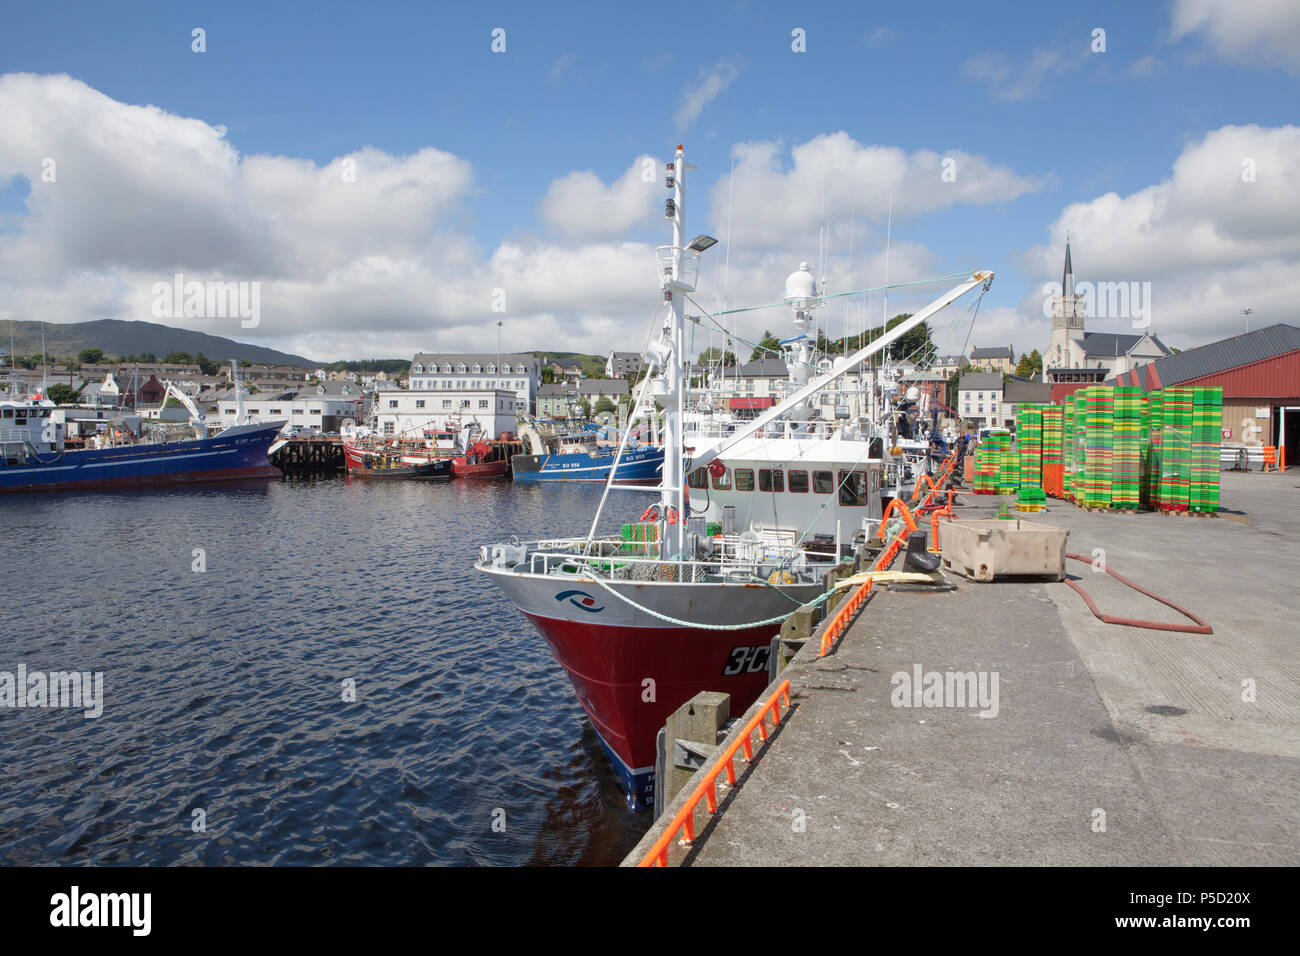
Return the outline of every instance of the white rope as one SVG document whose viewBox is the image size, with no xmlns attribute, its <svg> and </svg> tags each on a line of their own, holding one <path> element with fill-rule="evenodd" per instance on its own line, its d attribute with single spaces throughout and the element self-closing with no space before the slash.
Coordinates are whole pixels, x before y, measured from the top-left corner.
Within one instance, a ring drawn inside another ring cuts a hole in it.
<svg viewBox="0 0 1300 956">
<path fill-rule="evenodd" d="M 792 615 L 799 607 L 814 607 L 829 599 L 835 593 L 833 589 L 815 599 L 778 616 L 760 621 L 738 624 L 718 625 L 706 624 L 678 619 L 643 606 L 620 593 L 608 585 L 598 576 L 593 575 L 591 580 L 599 586 L 634 608 L 662 621 L 676 625 L 699 629 L 724 631 L 745 629 L 764 626 L 782 622 Z M 790 596 L 780 591 L 788 600 L 795 601 Z"/>
</svg>

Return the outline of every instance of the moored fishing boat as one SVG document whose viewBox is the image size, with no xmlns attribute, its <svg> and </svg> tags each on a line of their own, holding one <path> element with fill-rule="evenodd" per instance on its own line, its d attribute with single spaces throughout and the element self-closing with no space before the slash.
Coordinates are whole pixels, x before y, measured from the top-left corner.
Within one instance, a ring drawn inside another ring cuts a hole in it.
<svg viewBox="0 0 1300 956">
<path fill-rule="evenodd" d="M 445 457 L 433 457 L 417 458 L 403 454 L 398 450 L 386 451 L 381 450 L 373 452 L 362 452 L 358 464 L 348 466 L 348 476 L 371 479 L 404 479 L 447 480 L 452 477 L 452 459 Z"/>
<path fill-rule="evenodd" d="M 476 440 L 469 444 L 464 453 L 452 459 L 452 474 L 457 478 L 500 478 L 506 475 L 510 462 L 498 446 L 484 440 Z"/>
<path fill-rule="evenodd" d="M 687 485 L 701 477 L 735 476 L 738 462 L 777 461 L 763 450 L 767 432 L 788 415 L 806 413 L 810 397 L 969 290 L 992 281 L 992 273 L 973 273 L 954 289 L 824 375 L 798 383 L 789 398 L 712 443 L 697 435 L 688 449 L 683 424 L 687 383 L 683 304 L 695 285 L 701 252 L 717 241 L 703 235 L 686 242 L 683 152 L 680 145 L 668 169 L 673 243 L 657 249 L 661 294 L 668 313 L 649 352 L 649 388 L 640 394 L 664 409 L 664 445 L 659 476 L 660 502 L 637 522 L 626 523 L 619 537 L 596 537 L 600 508 L 586 537 L 532 541 L 512 540 L 482 548 L 476 568 L 489 576 L 540 631 L 565 670 L 634 807 L 652 802 L 656 736 L 669 714 L 700 690 L 730 693 L 733 713 L 741 713 L 766 686 L 770 641 L 793 610 L 824 595 L 824 575 L 842 556 L 838 541 L 830 549 L 808 548 L 785 514 L 774 513 L 776 527 L 764 525 L 756 512 L 745 529 L 710 527 L 707 485 L 691 497 Z M 848 457 L 825 460 L 833 481 L 866 507 L 872 473 Z M 806 420 L 794 424 L 793 440 L 812 440 L 816 432 Z M 871 455 L 871 439 L 855 441 L 856 462 Z M 811 287 L 786 299 L 796 306 L 815 298 Z M 607 476 L 606 495 L 621 482 L 612 463 Z M 615 464 L 623 458 L 626 434 L 613 454 Z"/>
<path fill-rule="evenodd" d="M 90 447 L 75 449 L 66 447 L 63 415 L 55 404 L 39 394 L 23 400 L 12 394 L 0 402 L 0 493 L 121 488 L 282 477 L 282 473 L 268 460 L 268 450 L 286 422 L 246 423 L 240 414 L 238 423 L 210 436 L 205 418 L 185 394 L 168 381 L 163 399 L 176 398 L 190 413 L 194 437 L 179 437 L 168 431 L 156 437 L 136 433 L 125 420 L 109 423 L 104 433 L 92 439 Z"/>
<path fill-rule="evenodd" d="M 517 482 L 565 481 L 570 482 L 603 482 L 611 477 L 619 484 L 658 485 L 663 465 L 664 448 L 647 445 L 628 448 L 617 457 L 615 445 L 600 443 L 597 432 L 586 429 L 565 428 L 562 424 L 548 421 L 526 423 L 521 429 L 520 437 L 527 452 L 511 457 L 512 478 Z"/>
</svg>

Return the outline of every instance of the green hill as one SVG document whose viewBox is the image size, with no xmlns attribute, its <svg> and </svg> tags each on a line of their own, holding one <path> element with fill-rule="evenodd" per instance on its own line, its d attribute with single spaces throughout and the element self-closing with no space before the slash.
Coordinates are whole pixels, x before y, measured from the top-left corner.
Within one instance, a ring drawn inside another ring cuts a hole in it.
<svg viewBox="0 0 1300 956">
<path fill-rule="evenodd" d="M 43 323 L 22 321 L 0 324 L 0 349 L 10 350 L 9 334 L 11 325 L 13 336 L 13 353 L 20 356 L 41 354 L 42 324 L 44 328 L 46 354 L 50 356 L 74 357 L 83 348 L 100 348 L 109 360 L 125 355 L 152 353 L 160 358 L 173 351 L 200 353 L 211 359 L 223 362 L 233 358 L 243 362 L 316 368 L 320 365 L 303 356 L 281 352 L 274 349 L 237 342 L 225 337 L 148 322 L 103 319 L 78 323 Z"/>
</svg>

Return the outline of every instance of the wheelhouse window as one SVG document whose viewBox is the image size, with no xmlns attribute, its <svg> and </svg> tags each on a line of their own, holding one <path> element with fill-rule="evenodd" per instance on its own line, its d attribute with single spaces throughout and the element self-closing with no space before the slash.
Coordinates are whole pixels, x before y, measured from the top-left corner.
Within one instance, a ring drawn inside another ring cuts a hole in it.
<svg viewBox="0 0 1300 956">
<path fill-rule="evenodd" d="M 867 489 L 866 473 L 862 471 L 839 472 L 840 486 L 839 501 L 842 506 L 859 507 L 867 505 Z"/>
<path fill-rule="evenodd" d="M 797 470 L 792 470 L 788 472 L 789 491 L 792 493 L 807 493 L 809 489 L 809 479 L 807 471 Z"/>
<path fill-rule="evenodd" d="M 729 469 L 724 469 L 721 475 L 712 477 L 712 487 L 716 490 L 731 490 L 731 475 Z"/>
<path fill-rule="evenodd" d="M 829 471 L 813 471 L 813 492 L 819 494 L 829 494 L 833 493 L 835 485 L 833 473 Z"/>
<path fill-rule="evenodd" d="M 784 492 L 784 472 L 780 469 L 760 469 L 758 474 L 760 491 L 777 493 Z"/>
<path fill-rule="evenodd" d="M 698 468 L 692 471 L 688 479 L 688 487 L 696 489 L 705 489 L 708 485 L 708 473 L 706 468 Z"/>
<path fill-rule="evenodd" d="M 754 490 L 754 473 L 753 469 L 743 469 L 739 468 L 735 470 L 735 480 L 736 490 L 749 492 Z"/>
</svg>

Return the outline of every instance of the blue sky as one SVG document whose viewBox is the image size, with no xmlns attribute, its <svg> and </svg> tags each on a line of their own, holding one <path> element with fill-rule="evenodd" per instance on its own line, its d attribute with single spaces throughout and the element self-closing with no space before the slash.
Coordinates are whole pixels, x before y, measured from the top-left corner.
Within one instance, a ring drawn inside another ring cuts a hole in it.
<svg viewBox="0 0 1300 956">
<path fill-rule="evenodd" d="M 664 242 L 663 218 L 636 215 L 618 233 L 567 233 L 537 210 L 552 184 L 579 170 L 612 185 L 644 153 L 662 160 L 679 140 L 698 169 L 690 185 L 693 223 L 722 235 L 725 209 L 711 191 L 725 182 L 738 143 L 773 143 L 778 172 L 791 170 L 791 148 L 842 131 L 854 144 L 972 156 L 1031 185 L 990 201 L 958 201 L 931 208 L 899 201 L 892 236 L 926 251 L 911 261 L 944 272 L 980 266 L 999 273 L 986 305 L 1003 310 L 988 335 L 1017 334 L 1033 347 L 1035 298 L 1061 258 L 1052 233 L 1071 204 L 1091 204 L 1111 192 L 1127 198 L 1169 180 L 1178 157 L 1224 127 L 1292 130 L 1298 95 L 1295 14 L 1263 2 L 1258 22 L 1234 26 L 1213 0 L 1172 3 L 797 4 L 723 3 L 694 6 L 691 21 L 675 31 L 666 5 L 462 5 L 318 3 L 125 4 L 11 4 L 0 39 L 0 74 L 66 74 L 112 101 L 225 128 L 225 140 L 240 157 L 270 156 L 327 165 L 367 147 L 401 159 L 431 146 L 469 164 L 469 182 L 427 222 L 428 231 L 474 251 L 483 269 L 506 242 L 527 246 Z M 360 316 L 369 333 L 348 337 L 346 315 L 313 328 L 311 303 L 285 300 L 282 322 L 254 330 L 204 329 L 289 346 L 322 358 L 405 351 L 419 343 L 451 347 L 475 326 L 432 306 L 422 330 L 418 311 L 395 318 L 386 337 Z M 603 308 L 560 280 L 551 300 L 529 292 L 530 316 L 588 349 L 645 323 L 627 303 Z M 5 238 L 36 243 L 45 235 L 29 194 L 30 169 L 17 150 L 8 164 L 0 155 L 0 210 Z M 752 249 L 750 280 L 736 273 L 732 300 L 772 301 L 785 272 L 817 251 L 806 230 L 795 228 L 779 252 L 784 271 Z M 0 314 L 55 321 L 94 317 L 69 307 L 76 293 L 65 277 L 46 276 L 47 295 L 15 276 Z M 833 194 L 862 200 L 854 238 L 862 258 L 880 247 L 879 185 L 866 177 Z M 1226 307 L 1206 288 L 1196 322 L 1161 326 L 1162 335 L 1182 345 L 1232 331 Z M 1188 304 L 1187 277 L 1165 261 L 1128 275 L 1113 263 L 1105 278 L 1165 281 Z M 1075 239 L 1074 259 L 1080 274 L 1108 260 L 1109 230 Z M 119 285 L 149 271 L 124 254 L 95 260 Z M 224 252 L 208 263 L 214 275 L 259 278 Z M 711 78 L 722 89 L 684 117 L 683 103 Z M 1294 233 L 1262 256 L 1290 271 Z M 192 28 L 206 29 L 206 53 L 191 52 Z M 122 296 L 121 317 L 148 318 L 129 297 Z M 506 53 L 491 53 L 492 29 L 506 30 Z M 382 290 L 352 307 L 383 311 Z M 793 29 L 806 30 L 806 52 L 791 51 Z M 832 255 L 848 253 L 843 228 L 832 240 Z M 1096 28 L 1105 29 L 1105 52 L 1090 51 Z M 95 305 L 113 305 L 113 294 L 99 288 Z M 431 249 L 421 245 L 409 258 L 428 262 Z M 40 140 L 39 112 L 25 134 Z M 648 283 L 642 298 L 652 309 L 656 290 Z M 530 317 L 519 315 L 517 333 L 527 335 Z"/>
</svg>

